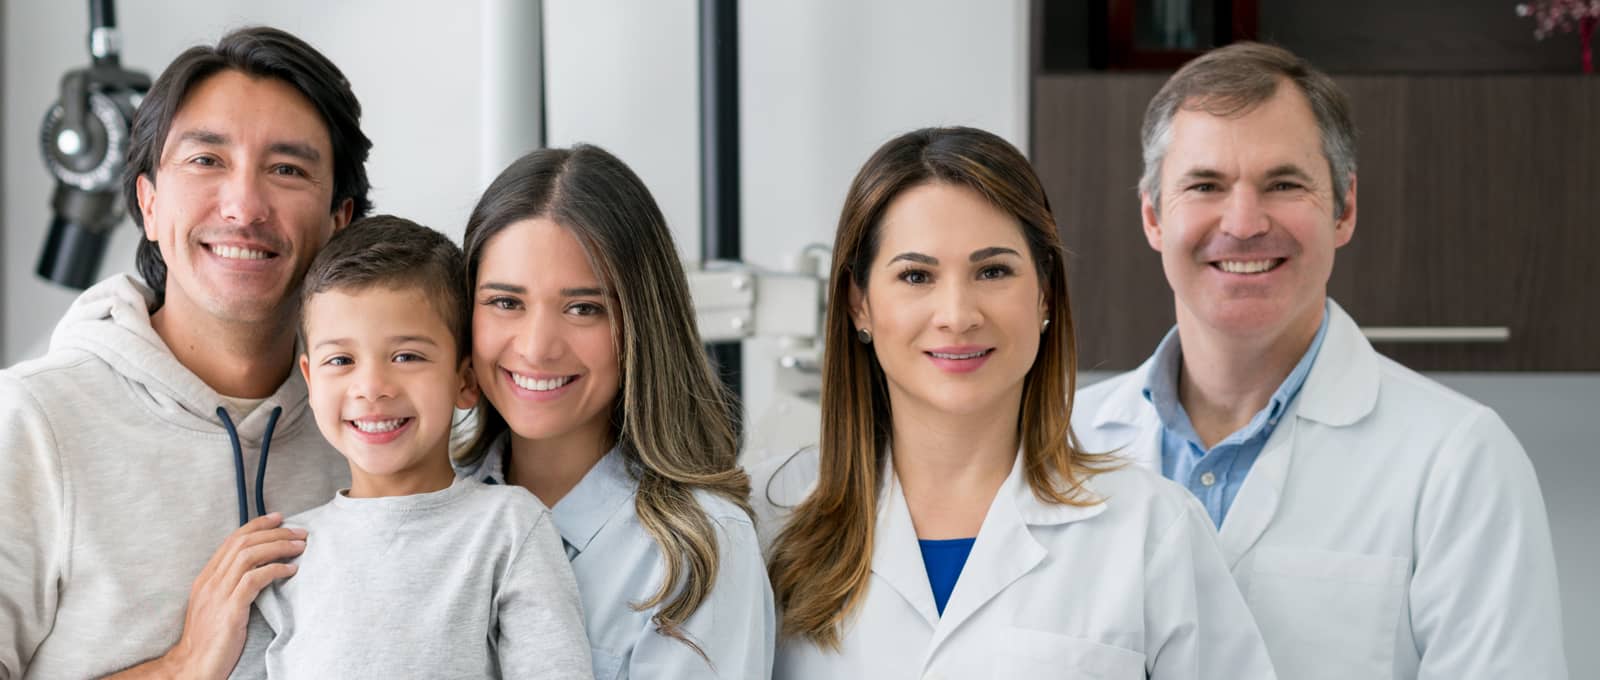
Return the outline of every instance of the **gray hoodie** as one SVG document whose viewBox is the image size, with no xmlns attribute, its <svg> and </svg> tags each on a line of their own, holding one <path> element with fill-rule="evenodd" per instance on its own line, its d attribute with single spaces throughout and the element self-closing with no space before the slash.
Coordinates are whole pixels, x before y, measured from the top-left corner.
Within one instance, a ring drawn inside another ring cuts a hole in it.
<svg viewBox="0 0 1600 680">
<path fill-rule="evenodd" d="M 240 524 L 241 503 L 252 517 L 258 516 L 257 472 L 264 444 L 270 443 L 263 493 L 265 510 L 293 514 L 326 502 L 350 480 L 346 462 L 321 437 L 308 406 L 305 384 L 297 372 L 249 414 L 230 414 L 242 456 L 236 457 L 228 425 L 218 413 L 222 398 L 176 359 L 149 323 L 150 291 L 128 276 L 118 276 L 97 284 L 79 296 L 55 330 L 47 356 L 0 371 L 0 678 L 86 678 L 116 671 L 164 653 L 180 636 L 191 583 L 227 535 Z"/>
</svg>

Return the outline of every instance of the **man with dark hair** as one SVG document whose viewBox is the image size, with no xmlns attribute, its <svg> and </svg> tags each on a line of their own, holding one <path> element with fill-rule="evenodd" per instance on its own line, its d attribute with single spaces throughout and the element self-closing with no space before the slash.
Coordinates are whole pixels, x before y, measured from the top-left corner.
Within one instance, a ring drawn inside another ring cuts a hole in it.
<svg viewBox="0 0 1600 680">
<path fill-rule="evenodd" d="M 335 231 L 370 209 L 364 166 L 371 144 L 359 128 L 360 106 L 341 72 L 311 46 L 280 30 L 251 27 L 182 53 L 157 80 L 135 116 L 124 188 L 131 212 L 146 236 L 137 257 L 144 284 L 123 275 L 109 279 L 83 293 L 56 329 L 47 356 L 0 371 L 0 508 L 0 643 L 0 680 L 25 677 L 94 677 L 128 668 L 124 677 L 225 677 L 239 655 L 251 602 L 262 587 L 294 571 L 281 561 L 304 550 L 305 532 L 278 527 L 282 517 L 323 503 L 350 479 L 345 464 L 320 436 L 308 408 L 306 387 L 294 364 L 298 284 L 313 257 Z"/>
<path fill-rule="evenodd" d="M 1357 215 L 1355 133 L 1345 95 L 1331 79 L 1283 48 L 1246 43 L 1214 50 L 1181 68 L 1154 97 L 1146 114 L 1143 134 L 1145 173 L 1140 186 L 1144 234 L 1159 255 L 1174 296 L 1177 324 L 1143 367 L 1080 392 L 1074 412 L 1075 430 L 1089 451 L 1120 451 L 1192 490 L 1218 526 L 1226 558 L 1256 618 L 1279 677 L 1300 680 L 1367 678 L 1566 678 L 1560 607 L 1550 530 L 1534 469 L 1514 435 L 1493 411 L 1378 354 L 1326 290 L 1337 249 L 1351 240 Z"/>
</svg>

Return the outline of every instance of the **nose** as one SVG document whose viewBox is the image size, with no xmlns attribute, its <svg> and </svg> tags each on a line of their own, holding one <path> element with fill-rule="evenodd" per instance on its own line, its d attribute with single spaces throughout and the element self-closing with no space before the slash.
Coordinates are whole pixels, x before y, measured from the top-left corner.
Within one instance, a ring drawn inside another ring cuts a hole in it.
<svg viewBox="0 0 1600 680">
<path fill-rule="evenodd" d="M 951 282 L 946 280 L 937 295 L 937 305 L 934 317 L 934 324 L 941 330 L 958 334 L 970 331 L 981 325 L 983 321 L 983 315 L 977 303 L 975 291 L 971 290 L 972 282 L 963 280 Z"/>
<path fill-rule="evenodd" d="M 1270 222 L 1262 206 L 1260 193 L 1253 188 L 1243 187 L 1230 193 L 1223 206 L 1220 227 L 1221 231 L 1237 239 L 1243 240 L 1264 234 L 1270 229 Z"/>
<path fill-rule="evenodd" d="M 352 386 L 352 396 L 372 402 L 394 398 L 395 394 L 394 384 L 389 375 L 389 365 L 385 362 L 367 362 L 358 368 Z"/>
<path fill-rule="evenodd" d="M 565 354 L 567 345 L 563 334 L 559 311 L 546 309 L 536 306 L 531 309 L 524 322 L 518 330 L 514 343 L 515 349 L 522 359 L 536 366 L 561 358 Z"/>
<path fill-rule="evenodd" d="M 222 219 L 229 224 L 240 225 L 250 225 L 265 222 L 270 212 L 270 206 L 266 198 L 261 173 L 245 169 L 237 169 L 230 173 L 228 178 L 218 190 L 219 211 Z"/>
</svg>

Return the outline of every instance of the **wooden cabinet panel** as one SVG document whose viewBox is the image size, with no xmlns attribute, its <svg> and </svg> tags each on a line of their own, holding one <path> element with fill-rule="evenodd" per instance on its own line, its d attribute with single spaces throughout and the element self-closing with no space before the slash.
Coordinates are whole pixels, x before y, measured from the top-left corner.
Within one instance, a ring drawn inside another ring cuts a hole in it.
<svg viewBox="0 0 1600 680">
<path fill-rule="evenodd" d="M 1509 342 L 1481 344 L 1380 344 L 1378 349 L 1414 368 L 1432 370 L 1600 371 L 1591 339 L 1600 333 L 1600 276 L 1588 261 L 1600 243 L 1600 80 L 1575 76 L 1347 76 L 1338 79 L 1352 97 L 1359 134 L 1358 226 L 1352 243 L 1338 253 L 1329 291 L 1364 326 L 1507 326 Z M 1069 265 L 1084 368 L 1105 370 L 1128 369 L 1143 360 L 1172 322 L 1172 300 L 1158 260 L 1140 232 L 1135 188 L 1140 170 L 1138 131 L 1145 105 L 1165 76 L 1044 75 L 1035 79 L 1033 157 L 1073 256 Z"/>
</svg>

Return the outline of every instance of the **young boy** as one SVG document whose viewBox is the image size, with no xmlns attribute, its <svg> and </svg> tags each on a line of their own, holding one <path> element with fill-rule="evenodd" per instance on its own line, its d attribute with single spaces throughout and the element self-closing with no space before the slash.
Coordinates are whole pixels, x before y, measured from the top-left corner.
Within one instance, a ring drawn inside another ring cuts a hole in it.
<svg viewBox="0 0 1600 680">
<path fill-rule="evenodd" d="M 454 408 L 470 408 L 478 398 L 468 361 L 469 300 L 462 251 L 441 233 L 385 214 L 368 218 L 337 232 L 309 267 L 301 292 L 303 353 L 299 359 L 318 429 L 350 462 L 351 486 L 325 504 L 286 521 L 307 530 L 306 549 L 294 562 L 297 574 L 262 591 L 252 611 L 248 638 L 233 677 L 458 677 L 591 678 L 590 654 L 575 581 L 548 509 L 521 487 L 488 485 L 454 475 L 447 452 Z"/>
</svg>

